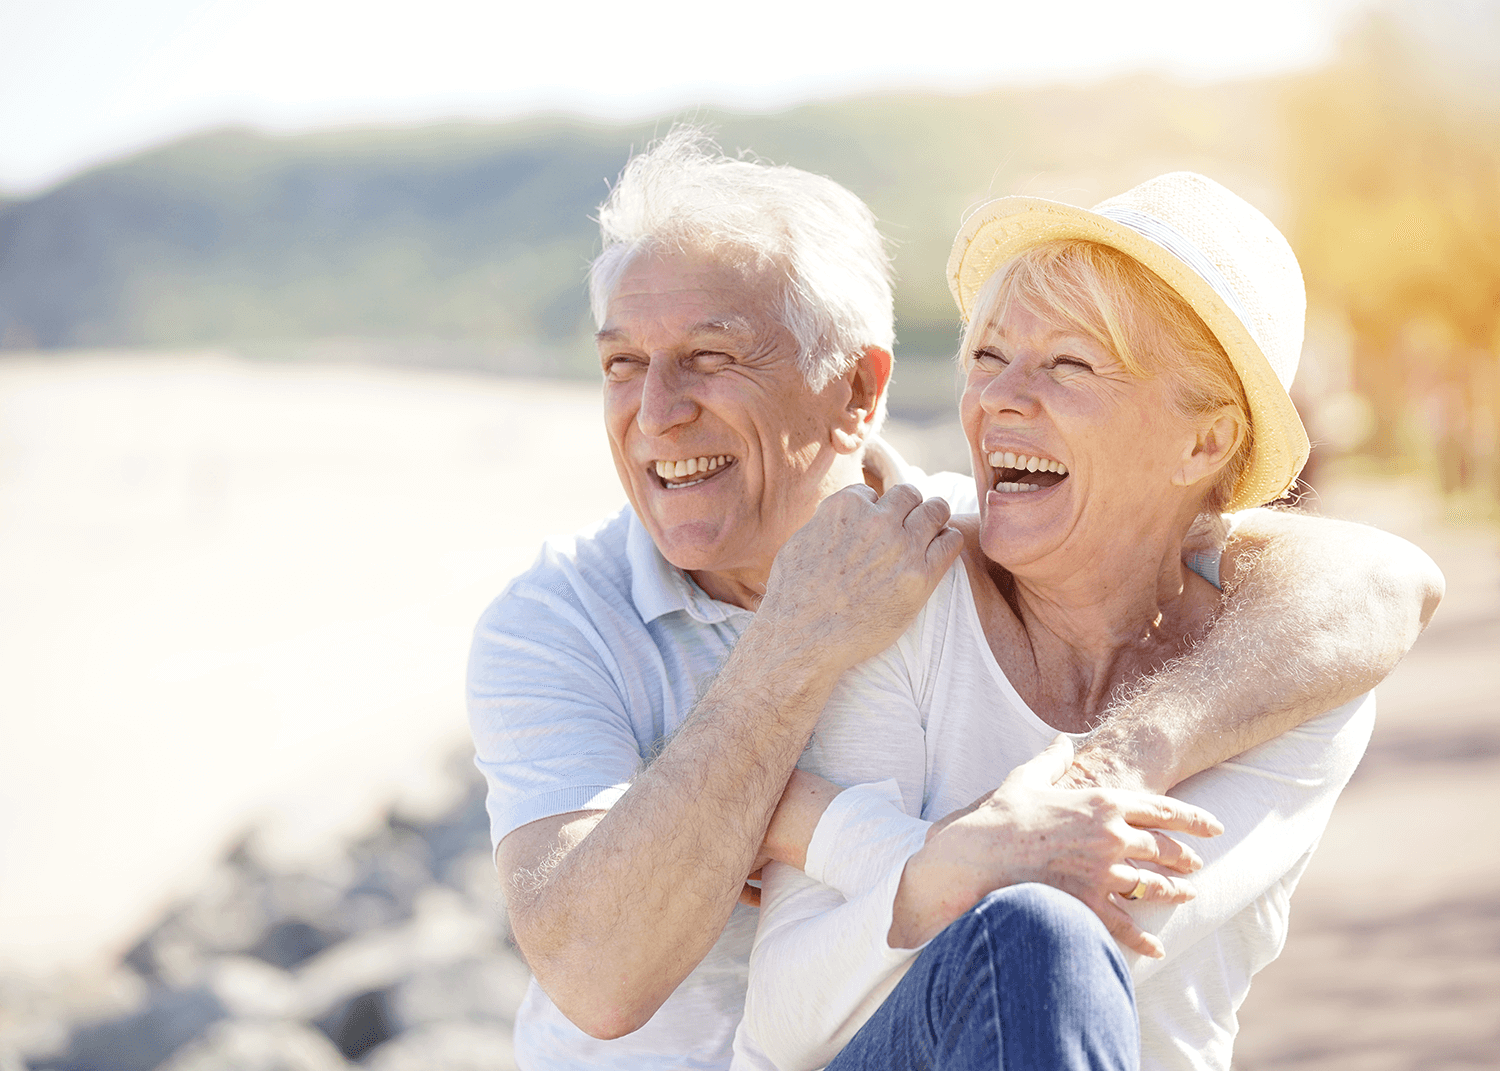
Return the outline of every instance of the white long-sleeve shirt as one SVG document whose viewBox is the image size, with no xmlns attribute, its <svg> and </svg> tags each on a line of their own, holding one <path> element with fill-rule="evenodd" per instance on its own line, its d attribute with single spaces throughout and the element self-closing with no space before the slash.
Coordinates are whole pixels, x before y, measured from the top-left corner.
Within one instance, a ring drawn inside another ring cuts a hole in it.
<svg viewBox="0 0 1500 1071">
<path fill-rule="evenodd" d="M 996 662 L 982 631 L 963 564 L 957 562 L 907 633 L 892 648 L 844 676 L 827 707 L 800 766 L 851 789 L 838 796 L 821 819 L 808 851 L 806 873 L 775 863 L 765 871 L 761 915 L 753 948 L 745 1017 L 736 1039 L 736 1068 L 816 1069 L 836 1055 L 896 984 L 917 952 L 887 946 L 894 897 L 907 859 L 921 847 L 927 826 L 997 786 L 1012 769 L 1038 754 L 1057 734 L 1026 706 Z M 1145 1070 L 1228 1069 L 1240 1006 L 1254 974 L 1279 955 L 1287 934 L 1289 897 L 1368 741 L 1374 720 L 1374 695 L 1366 695 L 1182 783 L 1171 794 L 1215 813 L 1226 827 L 1223 836 L 1193 843 L 1206 865 L 1191 877 L 1198 897 L 1177 907 L 1136 903 L 1127 907 L 1140 927 L 1161 937 L 1167 957 L 1158 961 L 1127 953 L 1136 989 Z"/>
</svg>

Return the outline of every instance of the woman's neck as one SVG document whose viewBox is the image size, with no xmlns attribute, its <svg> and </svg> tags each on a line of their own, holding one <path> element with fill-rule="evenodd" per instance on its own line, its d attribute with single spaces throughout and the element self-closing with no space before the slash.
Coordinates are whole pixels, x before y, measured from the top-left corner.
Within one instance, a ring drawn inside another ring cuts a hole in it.
<svg viewBox="0 0 1500 1071">
<path fill-rule="evenodd" d="M 1219 603 L 1216 590 L 1181 564 L 1181 541 L 1186 531 L 1164 533 L 1158 543 L 1136 541 L 1118 545 L 1066 572 L 1013 574 L 985 558 L 979 550 L 976 530 L 970 530 L 965 556 L 981 621 L 994 656 L 1029 707 L 1055 728 L 1076 733 L 1094 727 L 1119 689 L 1134 683 L 1181 654 L 1212 622 Z"/>
</svg>

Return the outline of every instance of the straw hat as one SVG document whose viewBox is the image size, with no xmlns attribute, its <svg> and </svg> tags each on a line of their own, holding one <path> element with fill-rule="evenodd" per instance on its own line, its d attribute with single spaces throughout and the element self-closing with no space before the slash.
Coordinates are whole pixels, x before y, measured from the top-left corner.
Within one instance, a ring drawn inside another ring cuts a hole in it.
<svg viewBox="0 0 1500 1071">
<path fill-rule="evenodd" d="M 1309 440 L 1288 394 L 1302 347 L 1306 300 L 1300 268 L 1287 241 L 1263 214 L 1227 189 L 1199 174 L 1179 172 L 1157 177 L 1088 210 L 1037 198 L 1009 196 L 984 205 L 962 225 L 947 263 L 950 286 L 966 324 L 983 285 L 1005 262 L 1026 248 L 1056 239 L 1082 239 L 1114 247 L 1150 268 L 1187 301 L 1223 345 L 1247 395 L 1254 434 L 1251 463 L 1225 508 L 1235 510 L 1262 504 L 1280 496 L 1292 483 L 1309 455 Z"/>
</svg>

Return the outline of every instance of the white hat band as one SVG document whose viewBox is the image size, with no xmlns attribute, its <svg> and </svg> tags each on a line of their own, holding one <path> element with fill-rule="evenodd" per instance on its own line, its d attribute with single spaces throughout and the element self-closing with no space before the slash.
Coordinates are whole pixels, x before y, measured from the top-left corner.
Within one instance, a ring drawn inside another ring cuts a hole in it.
<svg viewBox="0 0 1500 1071">
<path fill-rule="evenodd" d="M 1189 239 L 1167 223 L 1133 209 L 1116 206 L 1096 208 L 1097 213 L 1130 228 L 1166 250 L 1201 277 L 1229 306 L 1247 330 L 1255 337 L 1253 322 L 1227 280 L 1212 262 Z"/>
</svg>

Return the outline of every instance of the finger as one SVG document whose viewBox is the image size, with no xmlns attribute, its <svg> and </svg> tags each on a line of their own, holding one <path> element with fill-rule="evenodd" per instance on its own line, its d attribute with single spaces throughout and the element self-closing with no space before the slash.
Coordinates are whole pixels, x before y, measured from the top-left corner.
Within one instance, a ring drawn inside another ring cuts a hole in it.
<svg viewBox="0 0 1500 1071">
<path fill-rule="evenodd" d="M 918 502 L 906 515 L 904 523 L 907 530 L 919 537 L 931 538 L 946 525 L 951 517 L 951 510 L 947 502 L 939 497 L 932 497 Z"/>
<path fill-rule="evenodd" d="M 1147 861 L 1181 873 L 1192 873 L 1202 868 L 1202 860 L 1194 851 L 1174 838 L 1156 830 L 1143 830 L 1128 826 L 1122 831 L 1116 830 L 1123 846 L 1123 857 L 1129 860 Z"/>
<path fill-rule="evenodd" d="M 1165 952 L 1163 945 L 1157 937 L 1141 929 L 1129 914 L 1107 897 L 1102 897 L 1098 903 L 1088 903 L 1104 924 L 1112 937 L 1127 948 L 1149 958 L 1158 959 L 1164 958 Z"/>
<path fill-rule="evenodd" d="M 1063 775 L 1072 763 L 1074 750 L 1071 738 L 1061 733 L 1039 755 L 1017 768 L 1013 775 L 1023 784 L 1039 787 L 1050 787 Z"/>
<path fill-rule="evenodd" d="M 1223 825 L 1208 811 L 1169 797 L 1122 791 L 1117 798 L 1121 814 L 1130 825 L 1140 828 L 1153 828 L 1187 833 L 1198 836 L 1217 836 L 1224 831 Z"/>
<path fill-rule="evenodd" d="M 881 505 L 902 518 L 906 518 L 919 506 L 923 503 L 923 495 L 914 485 L 901 483 L 888 488 L 886 492 L 879 500 Z"/>
<path fill-rule="evenodd" d="M 928 567 L 933 570 L 946 572 L 962 550 L 964 545 L 964 537 L 958 529 L 948 526 L 938 532 L 928 546 L 927 557 Z"/>
<path fill-rule="evenodd" d="M 761 889 L 747 883 L 743 885 L 738 897 L 738 902 L 747 906 L 758 908 L 761 906 Z"/>
<path fill-rule="evenodd" d="M 1191 874 L 1203 868 L 1202 857 L 1188 846 L 1165 834 L 1152 830 L 1144 832 L 1152 838 L 1154 843 L 1154 854 L 1138 857 L 1153 861 L 1159 865 L 1180 873 Z"/>
<path fill-rule="evenodd" d="M 1196 898 L 1196 891 L 1191 884 L 1181 879 L 1176 879 L 1148 868 L 1134 866 L 1128 863 L 1111 865 L 1106 889 L 1124 901 L 1180 904 Z"/>
</svg>

